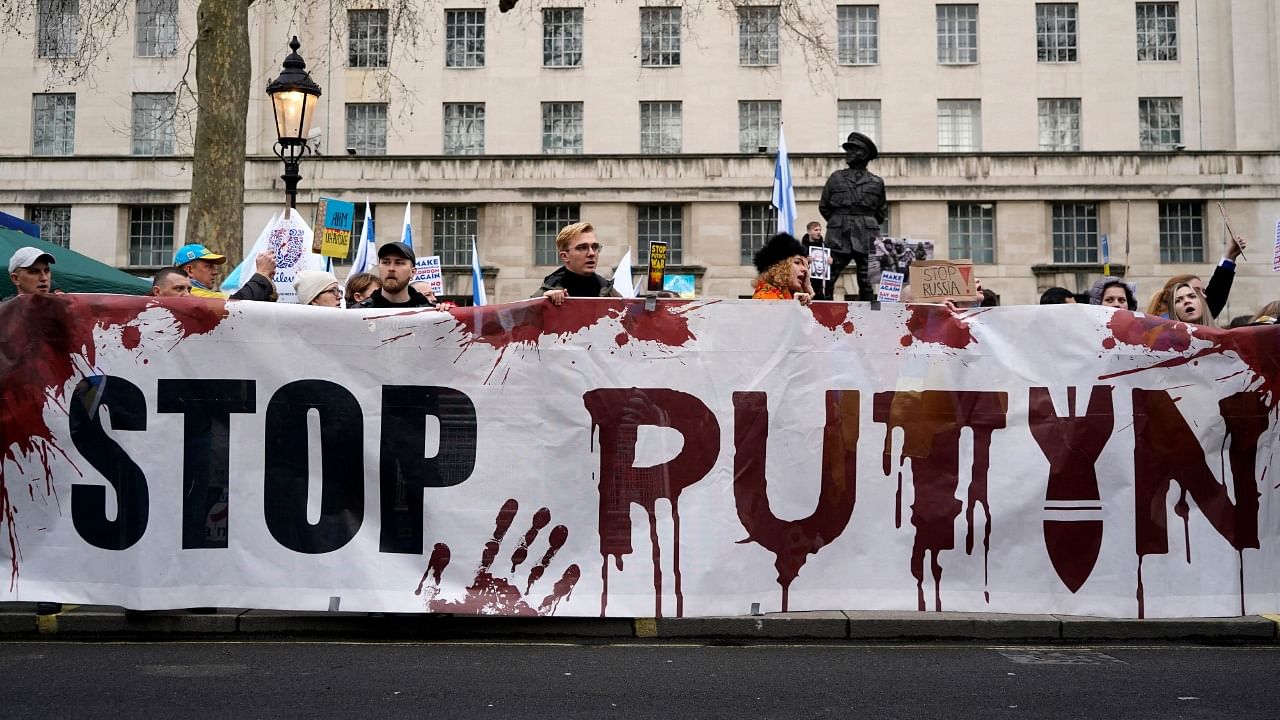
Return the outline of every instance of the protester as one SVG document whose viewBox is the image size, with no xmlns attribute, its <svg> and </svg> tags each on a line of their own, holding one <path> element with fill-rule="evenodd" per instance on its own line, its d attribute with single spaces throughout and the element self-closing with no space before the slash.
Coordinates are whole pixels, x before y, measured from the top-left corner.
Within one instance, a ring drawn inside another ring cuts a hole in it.
<svg viewBox="0 0 1280 720">
<path fill-rule="evenodd" d="M 352 307 L 370 297 L 374 291 L 382 287 L 377 275 L 367 272 L 363 272 L 352 275 L 347 278 L 345 289 L 345 299 L 347 307 Z"/>
<path fill-rule="evenodd" d="M 1211 318 L 1205 298 L 1195 287 L 1188 283 L 1179 283 L 1172 288 L 1166 302 L 1169 309 L 1169 318 L 1175 320 L 1194 325 L 1212 325 Z"/>
<path fill-rule="evenodd" d="M 1277 324 L 1280 320 L 1280 299 L 1269 303 L 1259 310 L 1250 320 L 1249 325 L 1264 325 Z"/>
<path fill-rule="evenodd" d="M 330 272 L 315 270 L 305 270 L 297 273 L 293 283 L 297 297 L 297 304 L 325 307 L 340 307 L 342 292 L 339 286 L 337 278 Z"/>
<path fill-rule="evenodd" d="M 381 287 L 371 293 L 369 297 L 353 306 L 359 308 L 386 308 L 395 309 L 433 306 L 431 300 L 411 286 L 415 270 L 416 256 L 411 248 L 403 242 L 396 241 L 381 246 L 378 250 L 378 267 Z"/>
<path fill-rule="evenodd" d="M 1137 311 L 1137 301 L 1132 289 L 1129 285 L 1119 278 L 1114 276 L 1105 276 L 1093 284 L 1089 293 L 1089 304 Z"/>
<path fill-rule="evenodd" d="M 988 288 L 984 288 L 979 291 L 983 298 L 979 305 L 981 307 L 998 307 L 1000 304 L 1000 296 L 992 290 Z"/>
<path fill-rule="evenodd" d="M 1055 286 L 1048 289 L 1041 295 L 1039 304 L 1043 305 L 1060 304 L 1076 304 L 1076 297 L 1071 291 L 1065 288 Z"/>
<path fill-rule="evenodd" d="M 1228 325 L 1228 329 L 1232 329 L 1242 327 L 1246 327 L 1252 324 L 1255 317 L 1255 315 L 1238 315 L 1231 319 Z"/>
<path fill-rule="evenodd" d="M 815 295 L 809 282 L 808 271 L 808 257 L 804 246 L 788 233 L 777 233 L 753 255 L 753 262 L 759 273 L 755 285 L 753 299 L 782 300 L 795 299 L 803 305 L 808 305 Z"/>
<path fill-rule="evenodd" d="M 438 305 L 439 301 L 429 281 L 424 280 L 422 281 L 416 281 L 411 283 L 411 287 L 419 292 L 428 298 L 432 305 Z"/>
<path fill-rule="evenodd" d="M 32 246 L 24 246 L 15 251 L 9 261 L 9 276 L 19 295 L 28 294 L 49 294 L 52 289 L 52 272 L 50 265 L 57 261 L 51 254 Z"/>
<path fill-rule="evenodd" d="M 821 224 L 817 221 L 810 221 L 806 227 L 806 233 L 801 239 L 806 251 L 814 247 L 826 247 Z M 832 275 L 830 280 L 810 277 L 810 281 L 814 288 L 816 297 L 830 297 L 834 292 L 834 286 L 837 278 Z M 817 267 L 811 269 L 816 272 Z"/>
<path fill-rule="evenodd" d="M 620 297 L 620 293 L 613 287 L 613 283 L 595 272 L 602 245 L 597 241 L 593 226 L 585 221 L 564 226 L 559 232 L 556 239 L 557 250 L 562 266 L 544 278 L 542 285 L 533 297 L 543 296 L 557 306 L 561 305 L 567 297 Z"/>
<path fill-rule="evenodd" d="M 159 270 L 153 278 L 150 294 L 156 297 L 191 297 L 192 289 L 191 282 L 187 275 L 176 267 L 166 267 Z"/>
<path fill-rule="evenodd" d="M 191 280 L 191 294 L 196 297 L 223 298 L 228 297 L 217 290 L 218 267 L 226 263 L 226 257 L 212 252 L 202 244 L 188 244 L 178 249 L 174 257 L 173 265 L 186 273 Z M 265 251 L 258 254 L 255 259 L 255 274 L 248 279 L 237 292 L 230 295 L 230 300 L 249 300 L 273 302 L 277 300 L 277 292 L 271 278 L 277 268 L 273 252 Z"/>
<path fill-rule="evenodd" d="M 1234 279 L 1236 262 L 1248 244 L 1247 240 L 1240 236 L 1234 236 L 1225 256 L 1220 260 L 1211 277 L 1209 282 L 1206 286 L 1200 277 L 1192 274 L 1173 275 L 1151 299 L 1146 310 L 1147 314 L 1169 317 L 1168 300 L 1170 291 L 1176 284 L 1187 283 L 1193 286 L 1205 299 L 1212 317 L 1216 319 L 1226 305 Z"/>
</svg>

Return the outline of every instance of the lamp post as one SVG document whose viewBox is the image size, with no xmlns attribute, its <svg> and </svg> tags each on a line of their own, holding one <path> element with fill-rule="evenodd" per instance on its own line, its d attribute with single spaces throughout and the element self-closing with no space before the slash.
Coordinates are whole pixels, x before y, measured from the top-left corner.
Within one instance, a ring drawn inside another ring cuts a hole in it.
<svg viewBox="0 0 1280 720">
<path fill-rule="evenodd" d="M 267 86 L 266 90 L 272 101 L 278 139 L 274 147 L 275 154 L 283 161 L 285 170 L 280 179 L 284 180 L 289 209 L 296 208 L 297 185 L 300 180 L 299 167 L 301 157 L 309 152 L 308 139 L 317 99 L 321 94 L 321 89 L 311 78 L 306 69 L 306 64 L 298 53 L 300 46 L 299 39 L 295 35 L 289 44 L 292 52 L 284 59 L 281 73 Z"/>
</svg>

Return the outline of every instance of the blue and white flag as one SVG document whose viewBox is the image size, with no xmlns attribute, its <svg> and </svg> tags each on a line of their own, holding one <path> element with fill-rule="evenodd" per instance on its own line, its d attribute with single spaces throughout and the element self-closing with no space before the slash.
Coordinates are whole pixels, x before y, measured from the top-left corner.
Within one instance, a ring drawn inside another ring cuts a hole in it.
<svg viewBox="0 0 1280 720">
<path fill-rule="evenodd" d="M 410 218 L 410 203 L 407 202 L 404 216 L 401 241 L 407 245 L 411 250 L 413 247 L 413 235 Z"/>
<path fill-rule="evenodd" d="M 361 241 L 352 265 L 351 274 L 373 271 L 377 264 L 376 244 L 374 226 L 374 221 L 370 205 L 366 200 L 364 220 L 360 237 Z"/>
<path fill-rule="evenodd" d="M 487 298 L 475 239 L 473 236 L 472 241 L 472 272 L 473 294 L 473 305 L 478 306 L 482 306 L 487 304 Z"/>
<path fill-rule="evenodd" d="M 613 287 L 622 297 L 629 298 L 634 298 L 638 296 L 635 288 L 632 284 L 632 270 L 630 258 L 630 249 L 628 249 L 620 260 L 614 273 L 612 283 Z"/>
<path fill-rule="evenodd" d="M 772 199 L 771 203 L 777 212 L 776 232 L 784 232 L 794 236 L 797 213 L 793 183 L 783 129 L 780 122 L 778 146 L 774 175 Z"/>
</svg>

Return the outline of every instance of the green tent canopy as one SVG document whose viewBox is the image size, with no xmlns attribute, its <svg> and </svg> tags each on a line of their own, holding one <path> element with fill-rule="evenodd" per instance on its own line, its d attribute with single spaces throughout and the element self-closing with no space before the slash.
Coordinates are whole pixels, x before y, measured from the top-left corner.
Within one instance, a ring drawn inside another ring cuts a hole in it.
<svg viewBox="0 0 1280 720">
<path fill-rule="evenodd" d="M 52 255 L 56 261 L 51 267 L 54 288 L 69 293 L 107 293 L 137 295 L 144 295 L 149 293 L 151 283 L 81 254 L 11 229 L 0 227 L 0 258 L 3 262 L 5 271 L 0 279 L 0 297 L 9 297 L 17 293 L 8 274 L 8 261 L 15 251 L 24 246 L 36 247 Z"/>
</svg>

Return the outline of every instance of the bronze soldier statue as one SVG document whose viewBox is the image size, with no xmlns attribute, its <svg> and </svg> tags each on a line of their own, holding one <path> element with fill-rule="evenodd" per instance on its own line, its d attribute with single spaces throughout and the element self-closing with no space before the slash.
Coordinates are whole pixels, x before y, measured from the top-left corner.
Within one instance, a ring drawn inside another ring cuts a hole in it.
<svg viewBox="0 0 1280 720">
<path fill-rule="evenodd" d="M 831 301 L 835 282 L 851 261 L 856 264 L 859 301 L 870 301 L 874 299 L 867 275 L 868 257 L 879 234 L 880 225 L 887 218 L 887 204 L 884 184 L 881 178 L 867 170 L 868 163 L 878 157 L 878 150 L 874 142 L 864 134 L 852 131 L 843 145 L 848 168 L 835 171 L 824 185 L 819 207 L 820 213 L 827 222 L 827 245 L 832 248 L 831 282 L 825 284 L 825 297 L 815 298 Z"/>
</svg>

